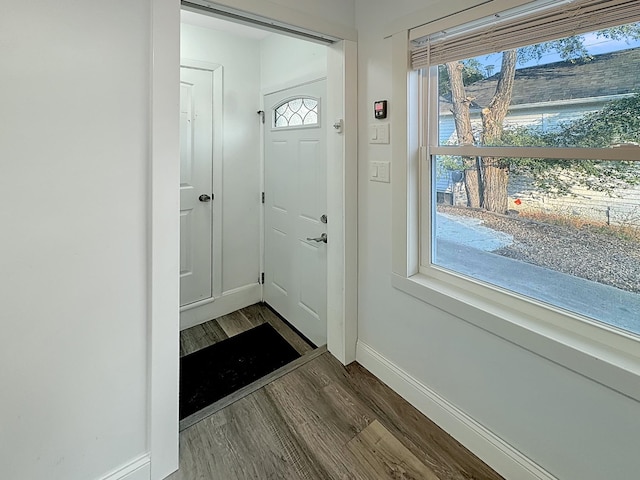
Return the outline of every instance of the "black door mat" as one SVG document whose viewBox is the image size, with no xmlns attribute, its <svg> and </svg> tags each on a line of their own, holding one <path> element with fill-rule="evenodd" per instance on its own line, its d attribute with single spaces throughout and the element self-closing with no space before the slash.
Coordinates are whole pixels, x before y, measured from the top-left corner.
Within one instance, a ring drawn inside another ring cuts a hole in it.
<svg viewBox="0 0 640 480">
<path fill-rule="evenodd" d="M 181 420 L 228 395 L 300 357 L 299 353 L 270 325 L 266 323 L 180 358 L 180 389 L 179 416 Z"/>
</svg>

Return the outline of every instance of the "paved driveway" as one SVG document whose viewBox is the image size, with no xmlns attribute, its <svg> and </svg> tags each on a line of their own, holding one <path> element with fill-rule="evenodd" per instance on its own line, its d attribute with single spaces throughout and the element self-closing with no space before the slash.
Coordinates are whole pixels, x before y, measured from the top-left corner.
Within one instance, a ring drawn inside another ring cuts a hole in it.
<svg viewBox="0 0 640 480">
<path fill-rule="evenodd" d="M 435 263 L 455 271 L 522 294 L 566 309 L 632 332 L 640 334 L 640 295 L 602 284 L 498 255 L 490 252 L 514 241 L 509 235 L 489 229 L 476 222 L 468 222 L 466 218 L 439 214 L 437 218 L 439 234 L 437 240 Z"/>
</svg>

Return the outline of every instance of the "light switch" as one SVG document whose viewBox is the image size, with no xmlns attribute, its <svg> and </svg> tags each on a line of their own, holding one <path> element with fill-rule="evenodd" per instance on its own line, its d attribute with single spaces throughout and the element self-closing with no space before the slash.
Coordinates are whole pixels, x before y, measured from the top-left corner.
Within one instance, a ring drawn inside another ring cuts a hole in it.
<svg viewBox="0 0 640 480">
<path fill-rule="evenodd" d="M 377 143 L 376 141 L 378 137 L 377 134 L 377 125 L 371 125 L 369 128 L 369 137 L 370 143 Z"/>
<path fill-rule="evenodd" d="M 390 162 L 386 161 L 382 162 L 377 161 L 375 162 L 370 162 L 370 180 L 378 182 L 389 183 L 390 181 Z"/>
<path fill-rule="evenodd" d="M 369 143 L 374 144 L 389 144 L 389 132 L 390 130 L 388 122 L 383 124 L 371 124 L 369 127 Z"/>
<path fill-rule="evenodd" d="M 377 126 L 377 137 L 382 144 L 389 144 L 390 142 L 390 127 L 389 123 L 385 123 Z"/>
</svg>

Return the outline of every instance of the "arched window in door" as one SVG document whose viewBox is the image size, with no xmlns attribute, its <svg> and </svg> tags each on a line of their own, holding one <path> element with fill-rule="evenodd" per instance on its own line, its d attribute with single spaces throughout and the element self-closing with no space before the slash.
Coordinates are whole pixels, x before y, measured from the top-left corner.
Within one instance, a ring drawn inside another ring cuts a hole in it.
<svg viewBox="0 0 640 480">
<path fill-rule="evenodd" d="M 301 98 L 293 98 L 281 104 L 274 109 L 273 126 L 277 128 L 308 126 L 313 126 L 318 125 L 319 121 L 318 110 L 319 105 L 317 99 L 303 97 Z"/>
</svg>

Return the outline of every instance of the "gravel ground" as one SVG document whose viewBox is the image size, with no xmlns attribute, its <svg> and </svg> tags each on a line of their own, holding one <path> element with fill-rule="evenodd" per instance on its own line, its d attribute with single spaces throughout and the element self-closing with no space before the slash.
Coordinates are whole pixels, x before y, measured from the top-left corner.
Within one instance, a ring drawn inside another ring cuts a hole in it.
<svg viewBox="0 0 640 480">
<path fill-rule="evenodd" d="M 482 211 L 444 205 L 438 205 L 438 211 L 452 215 L 471 217 L 482 220 L 484 226 L 513 236 L 514 244 L 492 252 L 500 255 L 611 286 L 630 292 L 640 293 L 640 243 L 622 239 L 612 235 L 581 229 L 542 223 L 511 216 L 500 215 Z"/>
</svg>

